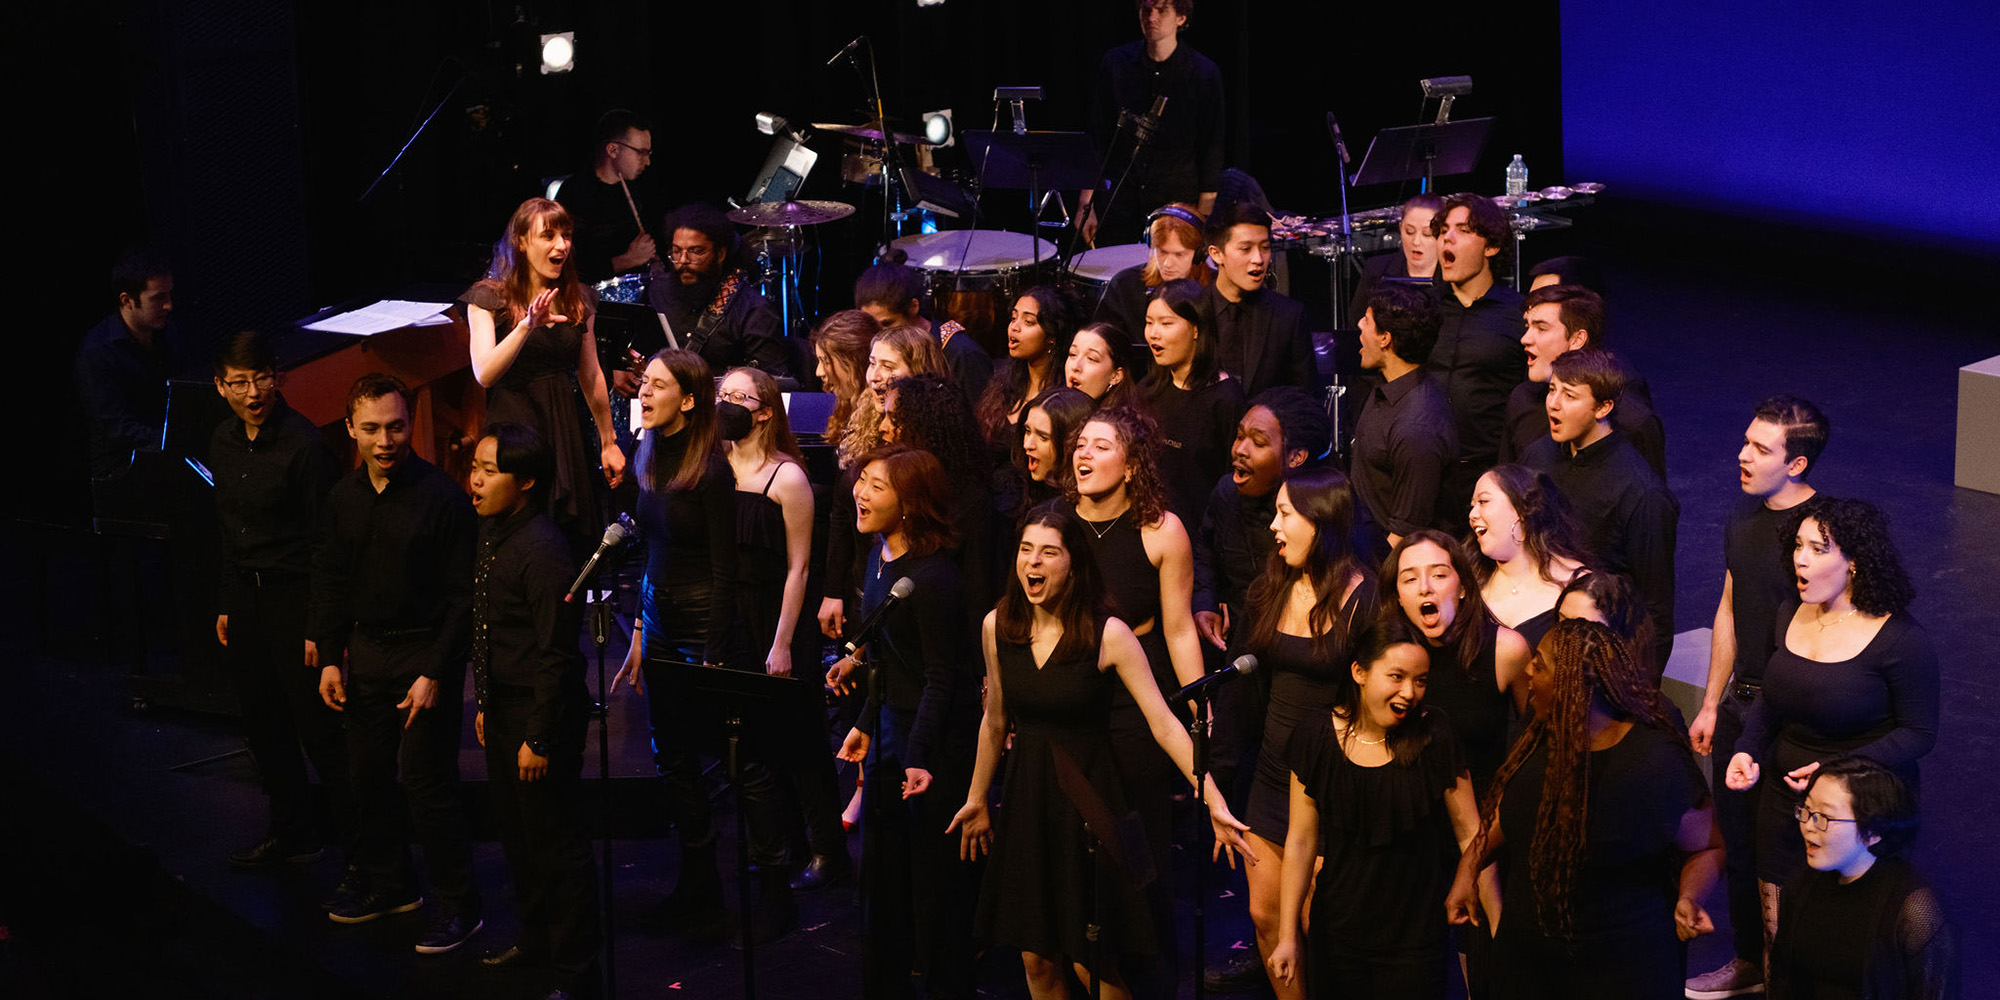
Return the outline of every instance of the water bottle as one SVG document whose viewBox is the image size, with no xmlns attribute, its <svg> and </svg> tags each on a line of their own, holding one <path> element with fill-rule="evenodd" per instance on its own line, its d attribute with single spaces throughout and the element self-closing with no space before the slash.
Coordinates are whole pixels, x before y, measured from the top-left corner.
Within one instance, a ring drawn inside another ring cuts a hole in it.
<svg viewBox="0 0 2000 1000">
<path fill-rule="evenodd" d="M 1528 191 L 1528 169 L 1521 154 L 1515 154 L 1505 173 L 1505 192 L 1508 197 L 1519 197 Z"/>
</svg>

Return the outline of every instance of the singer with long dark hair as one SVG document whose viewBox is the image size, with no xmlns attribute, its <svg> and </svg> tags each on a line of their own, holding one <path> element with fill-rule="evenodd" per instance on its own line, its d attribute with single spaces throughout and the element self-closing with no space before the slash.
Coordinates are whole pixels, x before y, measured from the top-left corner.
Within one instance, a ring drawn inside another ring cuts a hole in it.
<svg viewBox="0 0 2000 1000">
<path fill-rule="evenodd" d="M 606 520 L 601 474 L 613 488 L 622 481 L 626 460 L 616 441 L 606 381 L 594 338 L 595 294 L 578 279 L 572 251 L 573 224 L 566 208 L 545 198 L 531 198 L 517 207 L 497 245 L 486 277 L 464 294 L 473 372 L 486 391 L 487 421 L 520 423 L 538 430 L 556 455 L 555 477 L 538 500 L 546 504 L 576 549 L 586 549 Z M 596 428 L 594 443 L 579 417 L 578 389 Z"/>
<path fill-rule="evenodd" d="M 1048 389 L 1064 383 L 1070 341 L 1075 331 L 1074 309 L 1066 293 L 1054 286 L 1036 286 L 1023 293 L 1013 305 L 1005 335 L 1009 360 L 997 370 L 978 403 L 976 412 L 989 444 L 1004 458 L 1017 441 L 1019 419 L 1030 401 Z"/>
<path fill-rule="evenodd" d="M 1439 915 L 1459 857 L 1480 831 L 1472 785 L 1443 713 L 1424 704 L 1428 675 L 1435 670 L 1425 649 L 1396 630 L 1371 629 L 1360 638 L 1349 676 L 1331 710 L 1301 721 L 1289 740 L 1290 804 L 1281 909 L 1284 921 L 1270 964 L 1273 981 L 1299 989 L 1301 971 L 1315 995 L 1339 994 L 1358 997 L 1443 998 L 1447 987 L 1447 926 Z M 1310 931 L 1302 924 L 1311 885 Z"/>
<path fill-rule="evenodd" d="M 1019 948 L 1032 997 L 1043 1000 L 1068 997 L 1066 965 L 1087 983 L 1094 971 L 1106 997 L 1128 997 L 1118 958 L 1151 955 L 1158 949 L 1147 901 L 1128 869 L 1120 872 L 1109 848 L 1091 860 L 1084 820 L 1089 803 L 1079 804 L 1061 775 L 1072 765 L 1110 817 L 1125 817 L 1129 796 L 1150 791 L 1123 787 L 1112 757 L 1109 727 L 1112 690 L 1122 686 L 1140 707 L 1154 739 L 1192 783 L 1192 747 L 1187 733 L 1167 707 L 1135 636 L 1106 610 L 1106 594 L 1081 520 L 1057 501 L 1031 511 L 1019 536 L 1013 578 L 981 629 L 988 683 L 977 760 L 965 804 L 952 821 L 965 859 L 992 850 L 979 909 L 981 936 Z M 1252 853 L 1218 788 L 1205 789 L 1218 852 Z M 1015 735 L 997 828 L 989 815 L 989 794 L 1012 722 Z M 1093 947 L 1086 935 L 1091 922 L 1110 930 L 1095 970 L 1085 965 Z"/>
<path fill-rule="evenodd" d="M 1475 482 L 1468 519 L 1472 534 L 1474 563 L 1483 602 L 1496 620 L 1519 633 L 1532 647 L 1557 620 L 1557 603 L 1565 585 L 1584 570 L 1590 561 L 1581 541 L 1581 529 L 1563 496 L 1547 475 L 1518 464 L 1494 466 Z"/>
<path fill-rule="evenodd" d="M 725 932 L 715 826 L 700 762 L 703 733 L 712 723 L 662 664 L 669 661 L 720 665 L 738 662 L 737 621 L 738 556 L 734 475 L 722 451 L 717 425 L 713 375 L 699 354 L 669 348 L 655 354 L 646 366 L 638 395 L 642 436 L 636 458 L 640 486 L 638 518 L 645 545 L 645 569 L 641 587 L 641 611 L 626 660 L 612 683 L 627 681 L 647 698 L 656 767 L 669 786 L 682 853 L 679 877 L 665 903 L 647 915 L 655 922 L 686 931 L 696 939 L 718 939 Z M 745 808 L 761 804 L 772 784 L 768 772 L 756 763 L 744 769 Z M 771 838 L 767 828 L 752 846 L 753 861 L 761 865 L 783 865 L 783 837 Z"/>
<path fill-rule="evenodd" d="M 1679 1000 L 1684 989 L 1685 941 L 1714 927 L 1700 903 L 1720 873 L 1723 851 L 1710 796 L 1682 726 L 1626 641 L 1593 621 L 1566 620 L 1554 626 L 1539 645 L 1529 667 L 1534 716 L 1494 779 L 1485 803 L 1480 838 L 1463 856 L 1446 906 L 1454 924 L 1476 921 L 1475 875 L 1489 862 L 1507 856 L 1502 896 L 1507 907 L 1494 935 L 1493 995 L 1500 1000 L 1618 996 L 1638 1000 Z"/>
<path fill-rule="evenodd" d="M 864 458 L 853 487 L 857 530 L 875 538 L 865 569 L 859 633 L 870 672 L 868 701 L 838 755 L 863 765 L 863 869 L 864 997 L 909 996 L 914 973 L 932 997 L 970 997 L 974 962 L 971 927 L 978 868 L 959 860 L 957 837 L 946 831 L 970 784 L 979 709 L 978 662 L 969 636 L 949 517 L 949 484 L 934 455 L 890 444 Z M 852 655 L 837 662 L 827 675 L 827 685 L 843 692 L 856 684 L 857 660 Z M 903 597 L 890 601 L 904 578 L 913 585 Z"/>
<path fill-rule="evenodd" d="M 1084 423 L 1096 410 L 1096 402 L 1086 393 L 1076 388 L 1058 387 L 1043 393 L 1031 402 L 1023 417 L 1020 448 L 1012 455 L 1015 478 L 1021 482 L 1022 514 L 1043 502 L 1061 497 L 1073 474 L 1072 457 L 1076 435 Z"/>
<path fill-rule="evenodd" d="M 1160 285 L 1146 308 L 1144 335 L 1153 362 L 1140 391 L 1159 424 L 1161 435 L 1160 467 L 1172 510 L 1186 523 L 1197 523 L 1209 494 L 1230 467 L 1230 451 L 1236 427 L 1247 406 L 1243 383 L 1220 368 L 1213 316 L 1207 306 L 1207 289 L 1189 278 Z"/>
<path fill-rule="evenodd" d="M 1246 814 L 1258 854 L 1281 863 L 1255 866 L 1248 870 L 1248 904 L 1261 954 L 1269 959 L 1296 912 L 1283 912 L 1281 873 L 1286 864 L 1292 779 L 1286 756 L 1295 730 L 1326 715 L 1340 700 L 1357 635 L 1374 619 L 1377 595 L 1366 570 L 1353 553 L 1354 499 L 1346 477 L 1335 469 L 1316 469 L 1296 473 L 1278 487 L 1275 516 L 1269 526 L 1276 543 L 1262 575 L 1251 585 L 1247 603 L 1254 612 L 1243 644 L 1269 671 L 1271 685 L 1261 747 L 1249 793 Z M 1304 996 L 1303 985 L 1273 975 L 1272 984 L 1280 999 Z"/>
</svg>

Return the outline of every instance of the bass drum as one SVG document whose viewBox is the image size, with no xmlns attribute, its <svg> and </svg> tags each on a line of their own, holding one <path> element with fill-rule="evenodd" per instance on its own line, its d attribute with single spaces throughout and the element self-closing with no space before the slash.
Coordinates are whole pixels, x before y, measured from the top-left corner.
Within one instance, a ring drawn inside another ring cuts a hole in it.
<svg viewBox="0 0 2000 1000">
<path fill-rule="evenodd" d="M 1089 306 L 1085 315 L 1093 314 L 1104 296 L 1113 277 L 1128 268 L 1145 265 L 1150 260 L 1150 247 L 1145 244 L 1127 244 L 1101 247 L 1082 252 L 1072 259 L 1069 271 L 1076 280 L 1077 288 L 1085 296 Z"/>
<path fill-rule="evenodd" d="M 1005 357 L 1005 329 L 1014 300 L 1030 287 L 1050 282 L 1056 273 L 1056 247 L 1050 242 L 1024 234 L 1001 231 L 967 230 L 905 236 L 892 241 L 891 248 L 904 253 L 907 265 L 924 273 L 934 308 L 942 318 L 956 321 L 993 357 Z"/>
</svg>

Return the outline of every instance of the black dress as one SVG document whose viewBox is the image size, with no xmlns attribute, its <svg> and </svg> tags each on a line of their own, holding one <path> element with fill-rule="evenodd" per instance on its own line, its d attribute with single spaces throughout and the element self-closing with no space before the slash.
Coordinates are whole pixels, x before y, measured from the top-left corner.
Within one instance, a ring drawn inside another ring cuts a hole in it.
<svg viewBox="0 0 2000 1000">
<path fill-rule="evenodd" d="M 775 466 L 759 492 L 735 491 L 736 538 L 740 560 L 739 585 L 735 592 L 739 623 L 745 635 L 744 651 L 749 658 L 763 657 L 772 646 L 783 608 L 785 583 L 789 574 L 789 542 L 782 504 L 770 496 L 770 488 L 787 461 Z M 795 676 L 809 677 L 819 662 L 820 635 L 803 607 L 790 644 Z"/>
<path fill-rule="evenodd" d="M 1373 619 L 1376 600 L 1374 588 L 1366 581 L 1354 587 L 1341 609 L 1343 641 L 1324 656 L 1315 655 L 1313 638 L 1275 632 L 1273 644 L 1260 655 L 1269 671 L 1271 685 L 1261 747 L 1244 819 L 1254 833 L 1281 846 L 1285 842 L 1289 818 L 1290 773 L 1288 750 L 1294 729 L 1330 713 L 1353 661 L 1353 638 L 1357 627 Z"/>
<path fill-rule="evenodd" d="M 1498 623 L 1489 618 L 1479 624 L 1483 631 L 1481 651 L 1471 664 L 1458 664 L 1454 647 L 1425 644 L 1432 660 L 1425 703 L 1442 711 L 1448 719 L 1472 777 L 1474 792 L 1483 798 L 1495 773 L 1503 762 L 1509 746 L 1509 728 L 1512 708 L 1511 695 L 1497 688 L 1495 658 Z"/>
<path fill-rule="evenodd" d="M 987 867 L 977 926 L 982 937 L 1052 959 L 1062 955 L 1079 962 L 1088 958 L 1089 887 L 1095 886 L 1102 924 L 1111 934 L 1101 945 L 1107 954 L 1154 954 L 1156 948 L 1147 901 L 1130 874 L 1118 871 L 1108 851 L 1100 850 L 1093 881 L 1084 821 L 1059 779 L 1059 759 L 1067 758 L 1114 818 L 1130 815 L 1113 759 L 1109 729 L 1112 692 L 1121 687 L 1115 674 L 1098 670 L 1099 643 L 1086 643 L 1073 654 L 1037 666 L 1028 643 L 998 643 L 1002 690 L 1015 734 L 996 824 L 993 853 Z M 1115 833 L 1100 831 L 1105 840 L 1116 843 Z"/>
<path fill-rule="evenodd" d="M 528 332 L 512 365 L 486 392 L 486 423 L 513 422 L 537 429 L 553 452 L 556 483 L 546 494 L 551 514 L 575 547 L 592 545 L 607 521 L 600 453 L 595 426 L 589 420 L 577 378 L 578 358 L 585 327 L 578 317 L 569 323 L 542 326 Z M 496 337 L 503 338 L 517 321 L 498 283 L 482 280 L 462 295 L 460 300 L 493 313 Z M 585 288 L 586 311 L 595 311 L 595 291 Z"/>
<path fill-rule="evenodd" d="M 1896 772 L 1913 791 L 1919 786 L 1918 760 L 1934 746 L 1939 718 L 1939 680 L 1936 654 L 1924 630 L 1906 613 L 1893 614 L 1857 656 L 1837 662 L 1816 662 L 1791 651 L 1784 638 L 1800 604 L 1796 598 L 1779 607 L 1774 627 L 1775 643 L 1766 665 L 1763 690 L 1748 714 L 1736 750 L 1750 753 L 1761 765 L 1760 809 L 1756 824 L 1758 878 L 1781 886 L 1804 869 L 1803 845 L 1792 810 L 1801 797 L 1782 780 L 1790 770 L 1843 753 L 1867 757 Z"/>
<path fill-rule="evenodd" d="M 1542 639 L 1558 620 L 1557 608 L 1551 608 L 1545 611 L 1523 620 L 1512 627 L 1513 631 L 1520 635 L 1531 650 L 1537 647 Z"/>
<path fill-rule="evenodd" d="M 1676 845 L 1681 818 L 1708 795 L 1706 783 L 1682 735 L 1637 724 L 1616 745 L 1590 753 L 1585 839 L 1570 893 L 1572 939 L 1567 942 L 1546 933 L 1538 912 L 1528 861 L 1549 759 L 1546 743 L 1534 751 L 1510 780 L 1500 807 L 1500 822 L 1507 839 L 1503 881 L 1506 910 L 1494 939 L 1493 995 L 1497 1000 L 1618 997 L 1633 1000 L 1680 1000 L 1684 983 L 1684 950 L 1678 939 L 1674 919 L 1681 855 Z"/>
<path fill-rule="evenodd" d="M 1285 757 L 1319 810 L 1321 865 L 1310 906 L 1307 977 L 1316 995 L 1393 998 L 1445 996 L 1448 928 L 1442 911 L 1460 852 L 1444 797 L 1465 770 L 1448 723 L 1435 708 L 1425 708 L 1421 716 L 1404 724 L 1422 728 L 1412 736 L 1425 742 L 1413 759 L 1374 766 L 1356 765 L 1343 751 L 1328 711 L 1301 723 L 1290 736 Z"/>
</svg>

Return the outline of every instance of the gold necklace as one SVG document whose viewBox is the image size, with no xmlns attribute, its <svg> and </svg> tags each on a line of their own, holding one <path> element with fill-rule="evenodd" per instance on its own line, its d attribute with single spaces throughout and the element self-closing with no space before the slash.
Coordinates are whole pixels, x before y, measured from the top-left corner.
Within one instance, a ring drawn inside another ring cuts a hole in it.
<svg viewBox="0 0 2000 1000">
<path fill-rule="evenodd" d="M 1824 621 L 1825 614 L 1823 610 L 1816 619 L 1815 623 L 1821 633 L 1841 623 L 1850 618 L 1858 612 L 1858 608 L 1851 608 L 1849 611 L 1837 617 L 1831 622 Z"/>
<path fill-rule="evenodd" d="M 1362 745 L 1367 746 L 1376 746 L 1386 742 L 1388 735 L 1386 732 L 1381 739 L 1373 741 L 1369 741 L 1360 737 L 1357 730 L 1355 737 L 1356 741 Z"/>
<path fill-rule="evenodd" d="M 1115 527 L 1126 511 L 1122 511 L 1100 529 L 1097 526 L 1097 522 L 1079 518 L 1090 528 L 1098 540 L 1104 539 L 1110 530 Z"/>
</svg>

